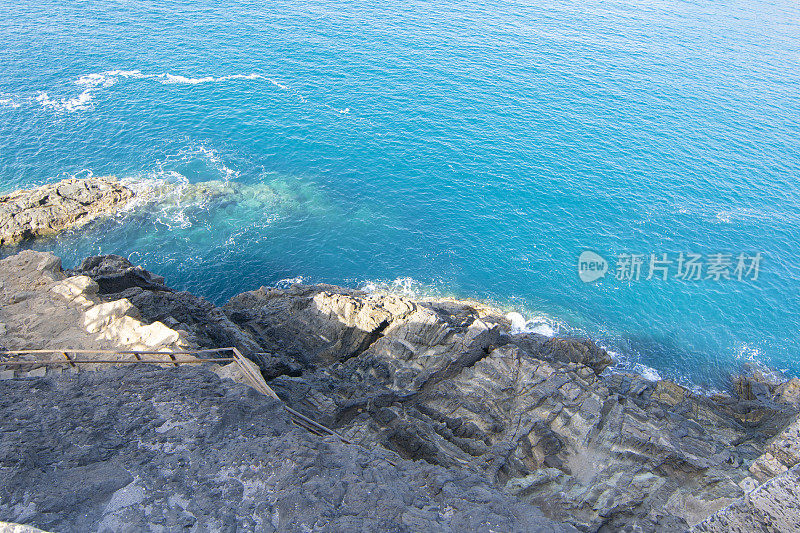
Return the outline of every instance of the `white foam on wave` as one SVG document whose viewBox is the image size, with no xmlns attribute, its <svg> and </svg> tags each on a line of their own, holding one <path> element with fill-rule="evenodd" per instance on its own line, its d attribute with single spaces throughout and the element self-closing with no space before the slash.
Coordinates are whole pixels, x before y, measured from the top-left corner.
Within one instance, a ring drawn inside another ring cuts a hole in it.
<svg viewBox="0 0 800 533">
<path fill-rule="evenodd" d="M 739 207 L 735 207 L 728 209 L 717 209 L 712 211 L 713 214 L 709 216 L 711 223 L 726 224 L 745 221 L 757 221 L 767 219 L 780 218 L 788 215 L 782 212 L 777 211 Z"/>
<path fill-rule="evenodd" d="M 35 99 L 44 107 L 59 111 L 71 112 L 90 109 L 94 94 L 94 87 L 89 87 L 76 96 L 71 98 L 53 99 L 49 96 L 47 92 L 39 92 Z"/>
<path fill-rule="evenodd" d="M 207 76 L 198 78 L 166 73 L 152 76 L 151 77 L 157 79 L 165 84 L 180 84 L 197 85 L 206 83 L 221 82 L 236 80 L 262 80 L 267 81 L 279 88 L 286 90 L 288 87 L 271 78 L 258 73 L 244 74 L 236 74 L 220 76 Z"/>
<path fill-rule="evenodd" d="M 297 284 L 303 284 L 307 282 L 307 278 L 303 276 L 294 276 L 296 277 L 282 279 L 275 283 L 276 288 L 284 288 L 282 289 L 288 288 L 292 285 Z"/>
<path fill-rule="evenodd" d="M 520 312 L 513 311 L 506 314 L 506 318 L 511 322 L 511 334 L 528 333 L 533 333 L 550 337 L 554 337 L 560 327 L 558 323 L 549 317 L 542 315 L 538 315 L 531 318 L 525 318 Z"/>
<path fill-rule="evenodd" d="M 102 91 L 107 90 L 118 84 L 120 79 L 146 80 L 166 85 L 182 85 L 195 86 L 214 83 L 224 83 L 236 81 L 247 81 L 266 82 L 290 94 L 304 104 L 310 102 L 303 94 L 287 85 L 273 78 L 261 73 L 238 74 L 194 76 L 168 72 L 158 73 L 144 73 L 139 70 L 124 70 L 118 69 L 83 75 L 72 81 L 74 84 L 82 89 L 80 93 L 74 96 L 58 98 L 51 97 L 47 91 L 39 91 L 36 97 L 26 99 L 30 101 L 36 101 L 43 107 L 59 112 L 66 112 L 87 111 L 93 109 L 96 96 Z M 349 107 L 338 108 L 321 102 L 319 105 L 340 115 L 354 118 Z"/>
<path fill-rule="evenodd" d="M 367 292 L 396 294 L 402 296 L 412 299 L 435 298 L 443 297 L 444 295 L 440 288 L 434 285 L 428 285 L 420 282 L 411 277 L 399 277 L 392 280 L 377 280 L 364 282 L 359 286 L 360 290 Z"/>
<path fill-rule="evenodd" d="M 655 369 L 646 365 L 640 363 L 636 363 L 633 368 L 634 372 L 640 375 L 645 379 L 652 381 L 660 381 L 662 378 L 659 372 Z"/>
<path fill-rule="evenodd" d="M 731 222 L 732 214 L 730 211 L 721 211 L 717 213 L 715 217 L 717 222 L 725 223 L 729 223 Z"/>
<path fill-rule="evenodd" d="M 0 107 L 14 109 L 21 107 L 21 104 L 18 97 L 12 94 L 0 93 Z"/>
<path fill-rule="evenodd" d="M 122 184 L 134 191 L 133 201 L 127 203 L 121 214 L 128 214 L 136 212 L 143 206 L 148 206 L 154 210 L 153 220 L 170 228 L 178 228 L 185 229 L 191 225 L 185 212 L 187 206 L 174 199 L 180 198 L 190 181 L 177 171 L 159 169 L 143 175 L 131 176 L 120 179 Z"/>
<path fill-rule="evenodd" d="M 44 107 L 58 111 L 69 112 L 88 110 L 92 108 L 93 99 L 100 90 L 107 89 L 115 85 L 120 78 L 131 79 L 154 80 L 164 84 L 173 84 L 196 85 L 215 82 L 224 82 L 236 80 L 260 80 L 267 81 L 273 85 L 284 90 L 289 90 L 287 86 L 267 76 L 257 73 L 218 76 L 192 77 L 169 73 L 149 74 L 143 73 L 139 70 L 112 70 L 80 76 L 73 83 L 83 89 L 78 95 L 67 98 L 51 98 L 46 91 L 39 91 L 35 99 Z M 1 99 L 0 104 L 5 105 Z"/>
<path fill-rule="evenodd" d="M 69 98 L 52 99 L 47 92 L 40 91 L 35 98 L 43 107 L 50 108 L 59 111 L 71 112 L 91 109 L 94 97 L 99 90 L 109 88 L 116 84 L 119 78 L 140 78 L 144 76 L 137 70 L 114 70 L 97 73 L 93 73 L 81 76 L 74 80 L 74 84 L 84 89 L 76 96 Z"/>
<path fill-rule="evenodd" d="M 219 152 L 202 144 L 193 144 L 154 162 L 152 170 L 133 176 L 126 177 L 119 180 L 135 192 L 134 200 L 127 205 L 126 212 L 145 205 L 153 215 L 153 221 L 168 227 L 185 230 L 195 225 L 199 211 L 209 209 L 212 204 L 209 197 L 191 190 L 195 184 L 204 184 L 221 188 L 228 182 L 238 179 L 239 171 L 227 166 Z M 202 164 L 203 170 L 199 175 L 190 174 L 196 179 L 190 179 L 184 172 L 188 169 L 196 168 L 198 163 Z M 235 246 L 238 233 L 230 234 L 228 245 Z M 261 222 L 272 223 L 273 219 L 268 217 Z"/>
<path fill-rule="evenodd" d="M 173 75 L 166 73 L 168 74 L 159 75 L 159 77 L 163 79 L 165 84 L 186 84 L 195 85 L 215 81 L 215 78 L 211 77 L 197 78 L 191 78 L 179 75 Z"/>
<path fill-rule="evenodd" d="M 736 360 L 742 360 L 750 362 L 760 362 L 763 354 L 760 348 L 752 346 L 742 343 L 737 348 L 735 356 Z"/>
<path fill-rule="evenodd" d="M 179 200 L 190 183 L 187 177 L 177 171 L 159 169 L 148 174 L 143 178 L 128 179 L 125 184 L 131 186 L 136 195 L 138 205 L 148 204 L 156 208 L 154 221 L 170 228 L 187 229 L 193 225 L 186 211 L 190 206 Z"/>
<path fill-rule="evenodd" d="M 227 166 L 218 151 L 201 144 L 195 144 L 168 155 L 162 159 L 155 161 L 153 169 L 148 172 L 139 175 L 126 177 L 120 180 L 122 182 L 136 193 L 136 197 L 142 197 L 144 202 L 150 202 L 153 195 L 162 195 L 168 190 L 180 196 L 192 181 L 180 171 L 181 167 L 201 161 L 214 169 L 218 174 L 214 176 L 207 176 L 203 181 L 220 181 L 224 182 L 237 179 L 240 172 Z"/>
<path fill-rule="evenodd" d="M 225 164 L 218 152 L 199 144 L 195 149 L 203 156 L 219 171 L 224 174 L 223 180 L 227 181 L 238 178 L 240 172 L 232 169 Z"/>
<path fill-rule="evenodd" d="M 614 364 L 608 368 L 606 372 L 630 372 L 650 381 L 659 381 L 663 379 L 659 371 L 654 368 L 632 359 L 598 342 L 600 347 L 606 350 L 613 360 Z"/>
<path fill-rule="evenodd" d="M 350 113 L 350 109 L 349 107 L 340 109 L 327 104 L 325 104 L 325 107 L 340 114 L 348 114 Z"/>
</svg>

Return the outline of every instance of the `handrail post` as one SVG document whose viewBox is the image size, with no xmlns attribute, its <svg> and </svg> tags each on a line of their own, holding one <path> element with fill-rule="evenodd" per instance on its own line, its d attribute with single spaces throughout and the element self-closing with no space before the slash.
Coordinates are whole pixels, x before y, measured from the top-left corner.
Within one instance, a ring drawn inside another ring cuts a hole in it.
<svg viewBox="0 0 800 533">
<path fill-rule="evenodd" d="M 69 363 L 71 368 L 77 368 L 77 367 L 70 357 L 66 351 L 62 352 L 62 353 Z"/>
</svg>

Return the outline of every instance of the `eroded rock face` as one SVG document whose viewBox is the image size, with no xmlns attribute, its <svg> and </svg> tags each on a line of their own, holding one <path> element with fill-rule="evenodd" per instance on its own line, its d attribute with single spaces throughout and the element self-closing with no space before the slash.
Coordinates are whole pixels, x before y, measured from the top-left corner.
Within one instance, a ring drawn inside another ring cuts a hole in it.
<svg viewBox="0 0 800 533">
<path fill-rule="evenodd" d="M 84 179 L 70 179 L 31 190 L 22 190 L 0 197 L 0 245 L 15 244 L 25 240 L 54 234 L 68 228 L 81 226 L 101 215 L 113 213 L 133 197 L 134 192 L 112 178 L 98 178 L 92 177 Z"/>
<path fill-rule="evenodd" d="M 761 464 L 767 442 L 784 430 L 797 414 L 796 387 L 752 378 L 737 381 L 730 393 L 707 398 L 669 381 L 649 381 L 639 376 L 604 372 L 612 360 L 604 350 L 588 340 L 551 338 L 533 334 L 512 334 L 509 320 L 499 312 L 469 302 L 419 301 L 322 285 L 260 290 L 239 294 L 221 308 L 192 295 L 129 283 L 120 292 L 99 295 L 111 301 L 129 300 L 140 313 L 143 323 L 158 321 L 187 334 L 193 344 L 205 347 L 236 346 L 258 364 L 274 389 L 288 404 L 369 448 L 388 449 L 402 457 L 472 473 L 525 501 L 538 505 L 552 518 L 570 523 L 585 531 L 682 531 L 735 501 L 758 484 L 750 465 Z M 92 268 L 82 271 L 94 278 L 115 274 L 110 267 L 101 272 Z M 132 266 L 100 258 L 97 264 Z M 788 450 L 785 442 L 769 444 Z"/>
<path fill-rule="evenodd" d="M 796 418 L 777 435 L 767 443 L 763 454 L 754 461 L 749 469 L 757 481 L 763 482 L 788 470 L 800 462 L 800 417 Z"/>
<path fill-rule="evenodd" d="M 294 407 L 312 413 L 354 440 L 384 446 L 407 458 L 472 470 L 524 500 L 539 504 L 549 515 L 588 531 L 606 530 L 681 531 L 743 495 L 748 465 L 759 455 L 766 439 L 786 424 L 796 410 L 789 403 L 734 396 L 703 397 L 669 381 L 650 382 L 637 376 L 600 375 L 611 362 L 606 352 L 585 339 L 552 339 L 531 334 L 511 335 L 502 316 L 479 312 L 466 304 L 409 301 L 395 296 L 371 295 L 324 286 L 261 290 L 237 296 L 222 308 L 232 320 L 270 350 L 295 359 L 305 369 L 300 377 L 279 376 L 271 386 Z"/>
<path fill-rule="evenodd" d="M 91 277 L 63 272 L 60 259 L 49 253 L 26 250 L 0 261 L 0 347 L 11 350 L 38 349 L 79 349 L 98 350 L 107 349 L 130 350 L 180 350 L 191 346 L 185 335 L 161 322 L 152 320 L 143 321 L 138 309 L 126 298 L 107 298 L 99 294 L 100 287 Z"/>
<path fill-rule="evenodd" d="M 800 530 L 800 466 L 796 466 L 782 474 L 771 479 L 731 505 L 721 510 L 694 527 L 691 531 L 695 533 L 736 533 L 767 532 L 796 532 Z"/>
<path fill-rule="evenodd" d="M 278 402 L 200 368 L 161 369 L 139 365 L 103 371 L 0 381 L 0 508 L 2 518 L 52 531 L 390 531 L 503 531 L 563 533 L 575 530 L 545 518 L 538 509 L 501 492 L 473 473 L 404 460 L 380 448 L 367 448 L 322 438 L 292 426 Z"/>
</svg>

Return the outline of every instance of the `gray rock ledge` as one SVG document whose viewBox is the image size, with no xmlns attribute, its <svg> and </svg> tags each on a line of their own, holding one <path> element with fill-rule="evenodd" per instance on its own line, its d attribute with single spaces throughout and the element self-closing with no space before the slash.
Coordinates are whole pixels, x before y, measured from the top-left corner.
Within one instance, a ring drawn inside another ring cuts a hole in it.
<svg viewBox="0 0 800 533">
<path fill-rule="evenodd" d="M 108 177 L 92 177 L 83 179 L 72 178 L 30 190 L 20 190 L 4 196 L 0 196 L 0 245 L 12 245 L 22 241 L 55 234 L 66 229 L 81 226 L 102 215 L 115 212 L 135 195 L 133 191 L 119 183 L 116 179 Z"/>
<path fill-rule="evenodd" d="M 405 460 L 381 448 L 369 449 L 318 437 L 293 426 L 278 402 L 202 368 L 160 368 L 139 365 L 101 371 L 0 381 L 0 519 L 27 524 L 50 531 L 132 532 L 137 531 L 400 531 L 443 532 L 490 531 L 567 533 L 575 530 L 545 518 L 537 508 L 505 494 L 473 473 Z"/>
</svg>

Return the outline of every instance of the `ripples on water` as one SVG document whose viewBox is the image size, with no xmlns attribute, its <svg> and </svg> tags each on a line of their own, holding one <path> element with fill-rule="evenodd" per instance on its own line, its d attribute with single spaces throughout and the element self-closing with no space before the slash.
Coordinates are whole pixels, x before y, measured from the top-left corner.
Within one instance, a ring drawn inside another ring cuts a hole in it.
<svg viewBox="0 0 800 533">
<path fill-rule="evenodd" d="M 5 190 L 76 176 L 113 174 L 139 187 L 169 187 L 162 202 L 143 205 L 82 231 L 32 245 L 60 253 L 68 266 L 93 253 L 120 253 L 166 276 L 171 284 L 221 302 L 237 292 L 298 278 L 420 295 L 448 295 L 484 299 L 518 313 L 516 326 L 544 333 L 587 333 L 614 350 L 627 368 L 713 385 L 742 362 L 753 359 L 800 375 L 797 343 L 800 279 L 796 255 L 800 229 L 798 217 L 800 8 L 793 2 L 609 1 L 481 4 L 476 2 L 340 3 L 330 1 L 251 3 L 239 1 L 62 5 L 46 0 L 0 5 L 0 39 L 5 53 L 0 81 L 0 187 Z M 604 281 L 588 286 L 576 278 L 576 259 L 585 248 L 611 259 L 620 253 L 763 252 L 765 259 L 759 282 Z"/>
</svg>

